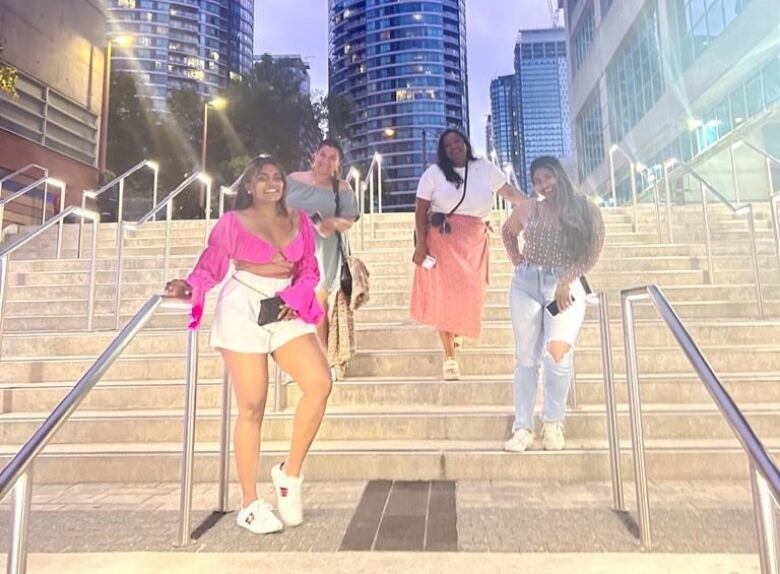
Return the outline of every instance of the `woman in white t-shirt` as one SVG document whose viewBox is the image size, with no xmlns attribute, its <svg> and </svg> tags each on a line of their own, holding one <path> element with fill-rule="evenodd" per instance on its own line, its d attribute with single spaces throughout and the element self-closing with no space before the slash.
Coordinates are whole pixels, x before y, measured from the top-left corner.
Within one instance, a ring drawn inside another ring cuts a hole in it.
<svg viewBox="0 0 780 574">
<path fill-rule="evenodd" d="M 459 380 L 460 369 L 455 353 L 455 336 L 479 337 L 488 273 L 489 243 L 485 221 L 493 206 L 495 192 L 514 204 L 523 199 L 525 194 L 508 184 L 502 171 L 487 160 L 475 158 L 468 138 L 457 129 L 446 129 L 439 138 L 437 163 L 425 171 L 418 184 L 415 215 L 416 245 L 413 260 L 416 266 L 411 298 L 411 315 L 414 320 L 437 327 L 444 351 L 443 375 L 445 380 Z"/>
</svg>

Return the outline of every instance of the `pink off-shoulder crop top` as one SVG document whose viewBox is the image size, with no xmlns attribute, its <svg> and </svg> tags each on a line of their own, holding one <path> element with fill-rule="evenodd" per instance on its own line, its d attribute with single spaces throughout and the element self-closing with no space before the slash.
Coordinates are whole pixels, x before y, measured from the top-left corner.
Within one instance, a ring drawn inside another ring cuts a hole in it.
<svg viewBox="0 0 780 574">
<path fill-rule="evenodd" d="M 186 279 L 192 290 L 191 300 L 192 306 L 190 328 L 197 329 L 202 319 L 206 294 L 213 287 L 223 280 L 229 268 L 231 259 L 258 263 L 269 263 L 278 251 L 288 261 L 296 264 L 291 285 L 278 293 L 284 302 L 297 312 L 298 316 L 306 323 L 317 324 L 325 313 L 315 296 L 315 288 L 319 280 L 319 272 L 315 252 L 314 229 L 308 217 L 303 211 L 299 211 L 299 230 L 295 238 L 283 248 L 277 248 L 246 229 L 235 212 L 231 211 L 226 213 L 218 220 L 209 237 L 207 245 L 194 268 Z"/>
</svg>

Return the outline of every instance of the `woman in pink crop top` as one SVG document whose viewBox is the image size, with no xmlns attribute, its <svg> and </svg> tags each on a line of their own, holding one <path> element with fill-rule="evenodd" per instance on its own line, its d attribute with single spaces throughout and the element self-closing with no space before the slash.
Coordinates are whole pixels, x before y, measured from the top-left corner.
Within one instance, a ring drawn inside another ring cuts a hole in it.
<svg viewBox="0 0 780 574">
<path fill-rule="evenodd" d="M 235 456 L 243 498 L 236 524 L 255 533 L 278 532 L 285 525 L 296 526 L 302 522 L 301 485 L 301 467 L 322 420 L 331 387 L 330 371 L 315 329 L 324 312 L 314 293 L 320 276 L 315 253 L 314 229 L 305 212 L 290 210 L 286 204 L 286 178 L 281 166 L 269 156 L 259 156 L 248 164 L 240 181 L 234 209 L 221 217 L 210 234 L 208 244 L 187 280 L 173 280 L 166 285 L 166 296 L 189 297 L 192 303 L 191 329 L 199 327 L 207 292 L 230 275 L 220 291 L 211 328 L 210 344 L 220 351 L 230 374 L 238 407 L 238 416 L 235 426 Z M 302 394 L 295 413 L 291 446 L 285 462 L 272 467 L 271 476 L 282 521 L 277 518 L 270 505 L 257 498 L 257 478 L 261 427 L 268 388 L 268 354 L 301 386 Z M 234 269 L 234 262 L 252 263 L 252 272 Z"/>
</svg>

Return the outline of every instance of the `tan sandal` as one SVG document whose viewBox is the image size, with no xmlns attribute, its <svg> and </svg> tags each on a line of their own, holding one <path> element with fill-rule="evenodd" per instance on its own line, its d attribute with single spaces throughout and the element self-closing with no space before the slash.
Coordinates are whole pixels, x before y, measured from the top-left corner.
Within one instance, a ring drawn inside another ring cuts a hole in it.
<svg viewBox="0 0 780 574">
<path fill-rule="evenodd" d="M 461 375 L 459 365 L 457 359 L 453 357 L 445 359 L 443 366 L 443 376 L 444 380 L 459 380 Z"/>
</svg>

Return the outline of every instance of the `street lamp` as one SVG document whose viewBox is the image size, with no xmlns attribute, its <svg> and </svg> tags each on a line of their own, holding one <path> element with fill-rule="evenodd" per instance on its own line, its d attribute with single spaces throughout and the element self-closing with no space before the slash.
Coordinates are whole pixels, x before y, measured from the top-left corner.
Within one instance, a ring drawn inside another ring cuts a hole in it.
<svg viewBox="0 0 780 574">
<path fill-rule="evenodd" d="M 388 127 L 383 130 L 384 135 L 389 138 L 390 138 L 394 137 L 396 133 L 395 129 L 391 127 Z"/>
<path fill-rule="evenodd" d="M 110 81 L 112 57 L 112 49 L 113 45 L 124 47 L 130 46 L 134 39 L 130 36 L 123 35 L 108 39 L 105 54 L 103 95 L 101 114 L 101 124 L 99 154 L 99 167 L 100 171 L 105 171 L 106 167 L 108 131 L 109 103 L 110 89 Z"/>
<path fill-rule="evenodd" d="M 205 172 L 206 170 L 208 127 L 208 112 L 210 107 L 218 111 L 225 109 L 227 105 L 227 100 L 222 97 L 216 97 L 205 102 L 204 105 L 203 131 L 202 136 L 201 159 L 200 165 L 201 167 L 201 171 Z M 204 194 L 206 186 L 202 185 L 200 191 L 199 204 L 204 206 Z"/>
</svg>

